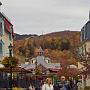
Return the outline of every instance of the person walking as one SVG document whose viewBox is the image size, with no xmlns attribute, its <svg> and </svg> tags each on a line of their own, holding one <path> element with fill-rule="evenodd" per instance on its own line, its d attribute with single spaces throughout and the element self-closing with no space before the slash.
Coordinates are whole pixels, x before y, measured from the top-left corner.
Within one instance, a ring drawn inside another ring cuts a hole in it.
<svg viewBox="0 0 90 90">
<path fill-rule="evenodd" d="M 42 86 L 42 90 L 54 90 L 53 87 L 52 81 L 51 78 L 47 78 L 46 81 Z"/>
<path fill-rule="evenodd" d="M 35 87 L 34 86 L 30 84 L 29 86 L 29 90 L 35 90 Z"/>
<path fill-rule="evenodd" d="M 54 90 L 71 90 L 70 87 L 68 80 L 67 82 L 65 76 L 61 76 L 60 79 L 60 81 L 55 85 L 54 86 Z"/>
</svg>

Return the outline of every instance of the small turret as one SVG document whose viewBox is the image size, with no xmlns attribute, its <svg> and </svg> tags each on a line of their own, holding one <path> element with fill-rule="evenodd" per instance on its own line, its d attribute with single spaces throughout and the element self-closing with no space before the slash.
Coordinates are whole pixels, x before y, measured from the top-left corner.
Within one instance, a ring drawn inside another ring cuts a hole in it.
<svg viewBox="0 0 90 90">
<path fill-rule="evenodd" d="M 38 51 L 38 55 L 41 56 L 43 55 L 43 51 L 41 47 L 40 47 Z"/>
</svg>

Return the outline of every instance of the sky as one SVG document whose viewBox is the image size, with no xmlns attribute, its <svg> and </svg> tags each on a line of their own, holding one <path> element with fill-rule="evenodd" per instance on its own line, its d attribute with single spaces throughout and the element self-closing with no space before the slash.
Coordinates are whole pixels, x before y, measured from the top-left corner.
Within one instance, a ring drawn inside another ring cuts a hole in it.
<svg viewBox="0 0 90 90">
<path fill-rule="evenodd" d="M 44 34 L 54 32 L 66 30 L 76 31 L 80 31 L 80 30 L 87 21 L 88 21 L 89 17 L 90 4 L 90 0 L 1 0 L 2 4 L 2 6 L 0 8 L 1 12 L 2 12 L 9 18 L 12 23 L 14 27 L 14 32 L 20 34 L 39 34 L 37 35 Z"/>
</svg>

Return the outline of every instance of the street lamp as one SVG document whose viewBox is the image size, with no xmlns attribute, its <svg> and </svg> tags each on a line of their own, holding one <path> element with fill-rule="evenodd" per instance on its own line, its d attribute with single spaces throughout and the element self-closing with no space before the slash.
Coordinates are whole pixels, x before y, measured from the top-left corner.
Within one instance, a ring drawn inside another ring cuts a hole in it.
<svg viewBox="0 0 90 90">
<path fill-rule="evenodd" d="M 36 89 L 37 87 L 37 59 L 36 57 L 35 66 L 35 70 L 36 82 Z"/>
<path fill-rule="evenodd" d="M 10 44 L 8 47 L 9 51 L 9 57 L 12 57 L 12 51 L 13 47 L 11 43 Z"/>
<path fill-rule="evenodd" d="M 9 86 L 10 84 L 10 90 L 12 90 L 12 62 L 10 60 L 10 81 Z M 9 57 L 12 57 L 12 51 L 13 47 L 11 43 L 10 44 L 8 47 L 9 51 Z"/>
</svg>

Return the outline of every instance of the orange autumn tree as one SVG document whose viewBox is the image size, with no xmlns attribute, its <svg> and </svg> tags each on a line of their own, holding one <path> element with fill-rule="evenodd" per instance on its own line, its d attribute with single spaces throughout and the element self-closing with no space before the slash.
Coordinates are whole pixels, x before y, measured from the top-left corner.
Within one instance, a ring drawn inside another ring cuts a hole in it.
<svg viewBox="0 0 90 90">
<path fill-rule="evenodd" d="M 68 70 L 69 65 L 77 65 L 77 61 L 76 61 L 74 57 L 73 59 L 73 56 L 69 51 L 65 50 L 61 52 L 60 51 L 60 56 L 59 61 L 60 59 L 61 68 L 58 74 L 60 75 L 58 76 L 65 75 L 67 78 L 70 72 L 72 77 L 73 75 L 74 77 L 74 73 L 78 73 L 78 70 L 76 69 L 71 69 L 71 72 L 69 68 Z"/>
<path fill-rule="evenodd" d="M 34 50 L 34 56 L 37 56 L 38 54 L 38 50 L 40 49 L 36 48 Z"/>
<path fill-rule="evenodd" d="M 55 63 L 60 61 L 58 61 L 59 57 L 59 52 L 56 50 L 52 50 L 50 54 L 50 57 L 53 63 L 54 61 Z"/>
<path fill-rule="evenodd" d="M 49 57 L 50 56 L 49 51 L 50 50 L 46 49 L 44 51 L 44 56 Z"/>
</svg>

